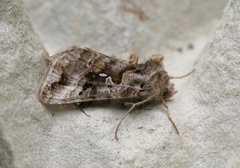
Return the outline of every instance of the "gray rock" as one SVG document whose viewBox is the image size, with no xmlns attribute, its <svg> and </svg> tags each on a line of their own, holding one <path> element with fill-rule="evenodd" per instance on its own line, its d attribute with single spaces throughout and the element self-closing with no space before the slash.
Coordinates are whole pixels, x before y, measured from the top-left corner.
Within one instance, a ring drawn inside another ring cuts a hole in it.
<svg viewBox="0 0 240 168">
<path fill-rule="evenodd" d="M 228 5 L 220 22 L 215 22 L 221 17 L 223 8 L 226 4 L 227 0 L 197 1 L 189 1 L 185 0 L 180 3 L 176 0 L 150 1 L 98 1 L 70 1 L 56 0 L 49 2 L 42 0 L 25 0 L 26 10 L 24 10 L 22 0 L 2 0 L 0 7 L 0 108 L 0 166 L 5 167 L 125 167 L 239 167 L 240 145 L 239 113 L 240 105 L 240 68 L 239 49 L 240 9 L 240 1 L 232 0 Z M 191 70 L 196 62 L 196 70 L 193 75 L 185 79 L 175 81 L 178 92 L 168 104 L 171 115 L 180 131 L 180 135 L 176 135 L 167 118 L 161 105 L 150 105 L 132 112 L 123 123 L 119 134 L 120 140 L 115 142 L 113 134 L 117 123 L 126 111 L 121 105 L 115 104 L 104 105 L 95 103 L 83 108 L 92 117 L 87 117 L 77 108 L 71 105 L 45 106 L 39 103 L 36 96 L 40 82 L 46 68 L 42 56 L 46 53 L 43 44 L 51 55 L 74 44 L 89 47 L 98 51 L 124 59 L 128 59 L 129 53 L 136 52 L 142 60 L 148 59 L 149 55 L 161 52 L 165 55 L 166 68 L 171 75 L 181 75 Z M 33 31 L 31 23 L 38 35 Z M 31 21 L 26 15 L 27 10 Z"/>
<path fill-rule="evenodd" d="M 10 168 L 14 167 L 13 162 L 13 155 L 9 145 L 3 138 L 3 136 L 1 132 L 0 133 L 0 168 Z"/>
<path fill-rule="evenodd" d="M 46 136 L 49 131 L 52 121 L 50 115 L 37 100 L 36 93 L 38 89 L 39 83 L 45 68 L 41 57 L 45 51 L 37 35 L 33 31 L 32 27 L 23 9 L 23 1 L 2 0 L 0 7 L 0 74 L 1 78 L 0 83 L 0 130 L 1 134 L 0 143 L 0 164 L 3 168 L 16 166 L 17 167 L 32 167 L 35 163 L 42 165 L 48 157 L 45 153 L 46 146 L 44 142 Z"/>
</svg>

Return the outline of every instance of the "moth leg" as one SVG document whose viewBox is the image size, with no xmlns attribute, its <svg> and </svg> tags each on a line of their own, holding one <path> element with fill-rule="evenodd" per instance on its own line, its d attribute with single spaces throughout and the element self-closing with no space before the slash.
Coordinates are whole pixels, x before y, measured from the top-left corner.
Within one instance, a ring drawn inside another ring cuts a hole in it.
<svg viewBox="0 0 240 168">
<path fill-rule="evenodd" d="M 169 76 L 169 79 L 181 79 L 190 75 L 196 70 L 194 69 L 192 70 L 188 73 L 184 75 L 180 76 Z"/>
<path fill-rule="evenodd" d="M 130 102 L 124 102 L 123 105 L 127 107 L 134 105 L 134 103 Z"/>
<path fill-rule="evenodd" d="M 82 108 L 81 103 L 75 103 L 75 104 L 81 111 L 82 112 L 88 117 L 92 117 L 86 113 Z"/>
<path fill-rule="evenodd" d="M 166 110 L 167 111 L 165 111 L 169 121 L 170 121 L 175 130 L 178 135 L 179 133 L 179 131 L 176 125 L 172 119 L 170 115 L 168 107 L 165 101 L 163 100 L 162 99 L 162 103 Z"/>
<path fill-rule="evenodd" d="M 82 108 L 83 107 L 79 107 L 79 108 L 81 111 L 82 112 L 88 117 L 92 117 L 90 115 L 85 112 Z"/>
<path fill-rule="evenodd" d="M 153 100 L 151 99 L 155 98 L 155 96 L 151 96 L 139 102 L 135 103 L 133 103 L 130 109 L 125 113 L 123 117 L 118 124 L 115 131 L 115 138 L 118 142 L 118 131 L 120 126 L 122 122 L 127 116 L 134 108 L 147 102 Z"/>
</svg>

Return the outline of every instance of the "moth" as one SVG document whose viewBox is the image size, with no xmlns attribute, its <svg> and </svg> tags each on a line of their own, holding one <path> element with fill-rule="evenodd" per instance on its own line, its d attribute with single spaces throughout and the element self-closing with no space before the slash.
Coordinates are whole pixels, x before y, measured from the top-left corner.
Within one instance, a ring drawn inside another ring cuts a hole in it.
<svg viewBox="0 0 240 168">
<path fill-rule="evenodd" d="M 102 54 L 88 48 L 81 48 L 74 46 L 47 59 L 50 61 L 49 66 L 39 90 L 38 97 L 41 102 L 45 104 L 65 104 L 114 99 L 115 100 L 123 100 L 125 105 L 130 107 L 118 124 L 115 131 L 115 139 L 118 140 L 118 130 L 125 117 L 136 107 L 151 101 L 156 101 L 162 103 L 167 109 L 166 101 L 173 96 L 177 92 L 174 88 L 174 84 L 170 82 L 170 79 L 184 77 L 190 74 L 190 73 L 180 77 L 172 77 L 165 71 L 163 63 L 163 56 L 159 55 L 153 55 L 144 63 L 138 63 L 138 58 L 134 53 L 130 56 L 129 61 L 119 59 Z M 177 128 L 167 111 L 167 115 L 177 134 L 179 133 Z"/>
</svg>

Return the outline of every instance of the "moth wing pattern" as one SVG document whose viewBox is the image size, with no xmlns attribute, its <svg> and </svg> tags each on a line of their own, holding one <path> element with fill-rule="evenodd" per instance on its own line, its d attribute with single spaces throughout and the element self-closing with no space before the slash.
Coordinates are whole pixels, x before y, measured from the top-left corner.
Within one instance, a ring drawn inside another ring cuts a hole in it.
<svg viewBox="0 0 240 168">
<path fill-rule="evenodd" d="M 126 99 L 139 99 L 135 102 L 125 102 L 131 105 L 131 107 L 125 114 L 117 126 L 115 133 L 115 138 L 118 140 L 117 132 L 124 118 L 136 107 L 150 101 L 157 100 L 163 103 L 167 109 L 167 106 L 164 101 L 170 98 L 176 93 L 173 85 L 170 81 L 170 79 L 185 77 L 169 77 L 163 66 L 163 57 L 160 55 L 153 55 L 147 62 L 138 64 L 138 59 L 136 55 L 131 55 L 129 61 L 122 60 L 104 55 L 88 48 L 81 48 L 74 46 L 49 58 L 49 66 L 39 90 L 38 97 L 41 102 L 45 104 L 65 104 L 112 99 L 122 99 L 126 101 Z M 167 110 L 167 114 L 169 120 L 172 124 L 177 134 L 180 133 Z"/>
<path fill-rule="evenodd" d="M 88 48 L 79 48 L 74 46 L 62 52 L 52 56 L 52 60 L 41 84 L 38 95 L 40 101 L 46 104 L 65 104 L 98 100 L 113 99 L 120 99 L 132 97 L 138 97 L 137 93 L 138 89 L 129 85 L 123 85 L 122 77 L 124 72 L 135 69 L 133 65 L 126 61 L 107 56 L 103 54 L 99 53 Z"/>
</svg>

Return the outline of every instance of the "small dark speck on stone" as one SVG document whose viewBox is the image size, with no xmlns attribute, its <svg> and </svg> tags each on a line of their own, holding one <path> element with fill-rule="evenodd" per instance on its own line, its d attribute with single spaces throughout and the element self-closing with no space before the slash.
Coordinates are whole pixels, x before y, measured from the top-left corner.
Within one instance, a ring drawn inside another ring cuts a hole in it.
<svg viewBox="0 0 240 168">
<path fill-rule="evenodd" d="M 188 49 L 192 50 L 194 48 L 193 44 L 189 43 L 191 44 L 188 44 Z"/>
<path fill-rule="evenodd" d="M 155 130 L 154 129 L 149 129 L 148 131 L 151 135 Z"/>
<path fill-rule="evenodd" d="M 182 52 L 183 50 L 180 46 L 177 50 L 178 52 Z"/>
</svg>

